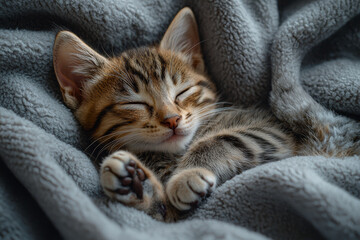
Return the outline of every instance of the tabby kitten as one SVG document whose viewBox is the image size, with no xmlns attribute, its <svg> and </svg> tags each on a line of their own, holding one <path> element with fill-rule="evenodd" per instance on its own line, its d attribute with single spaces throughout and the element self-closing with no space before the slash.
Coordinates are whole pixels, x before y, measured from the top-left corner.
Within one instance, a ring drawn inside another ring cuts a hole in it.
<svg viewBox="0 0 360 240">
<path fill-rule="evenodd" d="M 104 191 L 110 198 L 143 211 L 157 219 L 170 221 L 178 218 L 182 212 L 192 209 L 213 191 L 215 187 L 245 170 L 270 161 L 274 161 L 292 156 L 303 149 L 298 141 L 280 125 L 277 119 L 268 111 L 260 109 L 236 109 L 220 111 L 215 87 L 205 72 L 199 41 L 197 26 L 193 13 L 189 8 L 184 8 L 176 16 L 167 30 L 159 45 L 129 50 L 114 58 L 105 58 L 92 49 L 72 33 L 65 31 L 58 33 L 54 46 L 54 68 L 65 102 L 74 112 L 81 125 L 92 134 L 93 138 L 102 143 L 112 154 L 105 158 L 100 169 L 101 181 Z M 311 131 L 314 141 L 318 138 L 318 132 L 313 132 L 308 129 L 307 136 Z M 309 154 L 314 149 L 309 149 L 304 154 Z M 328 133 L 323 131 L 323 137 Z"/>
</svg>

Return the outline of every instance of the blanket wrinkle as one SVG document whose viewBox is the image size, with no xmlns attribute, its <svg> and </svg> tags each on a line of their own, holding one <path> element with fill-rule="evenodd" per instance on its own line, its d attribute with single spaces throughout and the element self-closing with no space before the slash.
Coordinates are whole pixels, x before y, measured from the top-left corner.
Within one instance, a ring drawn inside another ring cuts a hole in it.
<svg viewBox="0 0 360 240">
<path fill-rule="evenodd" d="M 107 199 L 101 189 L 97 169 L 85 150 L 91 141 L 64 103 L 52 67 L 52 47 L 57 31 L 63 28 L 74 32 L 104 55 L 115 55 L 126 49 L 158 42 L 176 13 L 185 6 L 191 7 L 198 21 L 202 49 L 209 74 L 222 94 L 222 100 L 246 106 L 267 102 L 272 84 L 279 83 L 286 86 L 297 80 L 301 85 L 301 90 L 316 100 L 318 104 L 330 110 L 360 118 L 360 0 L 230 0 L 226 1 L 216 0 L 133 0 L 22 0 L 10 1 L 0 0 L 0 209 L 0 239 L 7 239 L 262 239 L 360 239 L 360 192 L 360 160 L 358 156 L 343 158 L 331 158 L 307 156 L 289 158 L 250 169 L 223 184 L 195 211 L 185 220 L 171 224 L 155 221 L 144 213 Z M 275 110 L 280 113 L 286 111 L 292 96 Z"/>
</svg>

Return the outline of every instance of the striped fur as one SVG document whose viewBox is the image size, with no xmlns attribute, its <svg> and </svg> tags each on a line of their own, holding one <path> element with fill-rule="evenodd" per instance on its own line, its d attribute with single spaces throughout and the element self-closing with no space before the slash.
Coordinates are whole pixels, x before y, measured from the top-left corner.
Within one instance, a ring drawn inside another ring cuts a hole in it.
<svg viewBox="0 0 360 240">
<path fill-rule="evenodd" d="M 113 59 L 99 77 L 101 80 L 92 86 L 91 91 L 86 93 L 86 98 L 92 101 L 83 101 L 75 114 L 85 129 L 91 131 L 95 139 L 99 139 L 104 144 L 109 144 L 108 148 L 117 149 L 124 148 L 137 153 L 146 150 L 176 152 L 184 148 L 190 141 L 200 123 L 196 116 L 204 115 L 212 110 L 217 99 L 214 86 L 205 75 L 199 74 L 168 50 L 162 50 L 156 47 L 134 49 L 123 53 L 120 57 Z M 161 144 L 173 132 L 161 125 L 162 120 L 172 116 L 177 115 L 181 116 L 179 135 L 188 135 L 181 144 L 167 143 Z M 131 144 L 131 141 L 136 141 L 136 144 Z M 136 138 L 137 134 L 142 136 Z"/>
<path fill-rule="evenodd" d="M 270 111 L 258 108 L 246 109 L 225 109 L 220 107 L 215 87 L 205 72 L 199 42 L 195 19 L 190 9 L 184 8 L 175 18 L 158 46 L 143 47 L 126 51 L 114 58 L 104 58 L 70 32 L 59 32 L 54 47 L 54 67 L 63 95 L 65 103 L 74 110 L 75 115 L 84 129 L 90 132 L 97 144 L 112 154 L 105 158 L 101 167 L 101 182 L 107 195 L 111 198 L 144 211 L 158 219 L 171 221 L 180 217 L 182 211 L 188 210 L 195 206 L 216 187 L 237 174 L 261 164 L 274 161 L 301 154 L 320 154 L 319 143 L 331 142 L 331 131 L 323 126 L 308 127 L 305 120 L 298 123 L 300 131 L 289 132 Z M 349 148 L 335 154 L 341 157 L 355 152 Z M 328 155 L 332 154 L 322 143 L 322 150 Z M 163 213 L 165 204 L 167 209 L 167 214 Z"/>
</svg>

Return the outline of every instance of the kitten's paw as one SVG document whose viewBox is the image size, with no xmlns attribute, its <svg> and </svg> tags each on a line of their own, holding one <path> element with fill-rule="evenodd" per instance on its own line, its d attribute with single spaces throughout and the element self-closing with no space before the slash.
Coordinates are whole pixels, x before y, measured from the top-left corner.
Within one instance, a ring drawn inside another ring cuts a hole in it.
<svg viewBox="0 0 360 240">
<path fill-rule="evenodd" d="M 210 195 L 211 192 L 215 189 L 216 185 L 216 178 L 215 174 L 210 171 L 203 168 L 194 168 L 190 169 L 184 170 L 173 176 L 169 181 L 166 187 L 166 193 L 172 205 L 179 210 L 183 211 L 188 210 L 198 205 L 202 199 Z"/>
<path fill-rule="evenodd" d="M 105 193 L 111 198 L 119 201 L 127 205 L 132 206 L 138 209 L 147 211 L 157 202 L 161 201 L 164 197 L 162 186 L 150 170 L 143 166 L 139 160 L 135 156 L 128 152 L 124 151 L 117 151 L 105 159 L 101 167 L 101 183 Z"/>
</svg>

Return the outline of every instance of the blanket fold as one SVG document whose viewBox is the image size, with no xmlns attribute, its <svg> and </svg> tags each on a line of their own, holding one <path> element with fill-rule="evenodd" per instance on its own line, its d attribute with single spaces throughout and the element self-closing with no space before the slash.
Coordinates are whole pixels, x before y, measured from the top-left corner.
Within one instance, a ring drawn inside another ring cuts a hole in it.
<svg viewBox="0 0 360 240">
<path fill-rule="evenodd" d="M 32 0 L 0 0 L 0 218 L 0 238 L 5 239 L 142 239 L 320 239 L 360 239 L 360 158 L 356 156 L 343 159 L 307 156 L 290 158 L 256 167 L 238 175 L 221 186 L 186 220 L 172 224 L 158 222 L 141 212 L 108 200 L 101 189 L 97 170 L 85 149 L 92 142 L 82 130 L 71 112 L 63 103 L 52 65 L 52 46 L 57 30 L 66 29 L 74 32 L 104 55 L 115 55 L 126 49 L 158 42 L 174 16 L 183 6 L 191 6 L 198 21 L 202 49 L 209 74 L 222 94 L 222 100 L 248 106 L 268 101 L 272 83 L 288 86 L 297 81 L 303 91 L 318 104 L 337 113 L 360 117 L 360 0 L 354 0 L 228 0 L 202 0 L 198 1 L 176 0 L 127 1 L 123 0 Z M 282 113 L 291 105 L 291 95 L 284 105 L 275 111 Z"/>
</svg>

